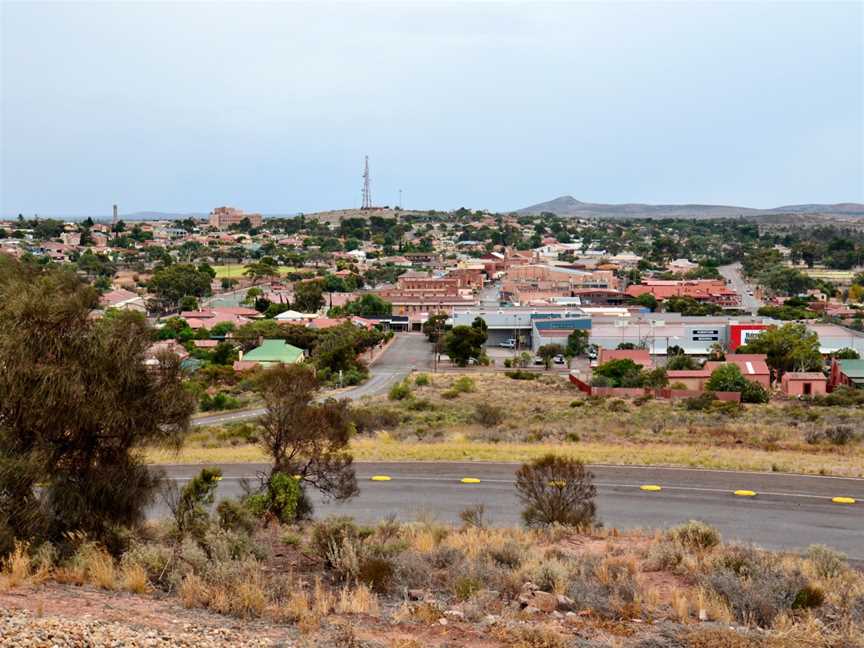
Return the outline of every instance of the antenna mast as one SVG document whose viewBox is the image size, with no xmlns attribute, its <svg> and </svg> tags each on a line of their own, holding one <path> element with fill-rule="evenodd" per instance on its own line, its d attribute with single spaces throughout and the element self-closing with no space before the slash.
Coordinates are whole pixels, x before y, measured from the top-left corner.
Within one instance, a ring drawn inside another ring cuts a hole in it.
<svg viewBox="0 0 864 648">
<path fill-rule="evenodd" d="M 365 156 L 364 165 L 362 199 L 362 204 L 361 209 L 372 209 L 371 186 L 371 182 L 369 168 L 369 161 L 368 156 Z"/>
</svg>

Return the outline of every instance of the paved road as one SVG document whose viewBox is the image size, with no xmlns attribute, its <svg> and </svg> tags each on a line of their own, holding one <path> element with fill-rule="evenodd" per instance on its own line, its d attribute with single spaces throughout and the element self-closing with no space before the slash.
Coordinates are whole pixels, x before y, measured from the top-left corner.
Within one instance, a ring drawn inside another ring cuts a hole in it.
<svg viewBox="0 0 864 648">
<path fill-rule="evenodd" d="M 812 544 L 825 544 L 844 552 L 856 561 L 864 560 L 864 480 L 765 473 L 740 473 L 668 468 L 620 466 L 594 466 L 593 470 L 598 491 L 598 513 L 604 524 L 621 528 L 650 528 L 665 527 L 692 519 L 701 519 L 719 528 L 725 539 L 751 542 L 770 549 L 801 550 Z M 344 504 L 327 503 L 312 492 L 317 516 L 349 515 L 363 523 L 374 523 L 394 513 L 402 521 L 429 514 L 441 521 L 458 521 L 458 513 L 471 504 L 483 503 L 492 525 L 517 525 L 519 508 L 512 484 L 516 464 L 466 463 L 402 463 L 357 463 L 357 470 L 361 491 L 359 496 Z M 219 497 L 241 495 L 243 478 L 255 483 L 256 475 L 269 469 L 266 464 L 224 464 Z M 182 483 L 197 472 L 202 466 L 173 465 L 164 467 L 167 477 Z M 853 505 L 833 504 L 831 497 L 848 496 L 859 500 Z M 150 510 L 151 517 L 165 516 L 168 511 L 159 503 Z M 757 491 L 757 497 L 734 496 L 736 488 Z M 661 492 L 643 492 L 639 486 L 647 484 L 661 485 Z M 371 482 L 371 475 L 389 475 L 393 481 Z M 480 478 L 480 484 L 462 484 L 463 477 Z"/>
<path fill-rule="evenodd" d="M 747 295 L 748 291 L 752 291 L 753 287 L 745 281 L 742 275 L 740 262 L 735 264 L 717 267 L 720 273 L 729 282 L 731 287 L 741 296 L 741 309 L 754 312 L 763 305 L 761 301 L 752 295 Z"/>
<path fill-rule="evenodd" d="M 422 370 L 431 367 L 431 348 L 424 335 L 417 333 L 396 334 L 392 343 L 377 359 L 370 368 L 370 378 L 364 383 L 352 388 L 335 391 L 325 396 L 358 400 L 364 397 L 385 393 L 395 381 L 400 380 L 414 369 Z M 263 407 L 241 411 L 221 413 L 193 419 L 192 425 L 197 426 L 224 424 L 257 418 L 264 413 Z"/>
</svg>

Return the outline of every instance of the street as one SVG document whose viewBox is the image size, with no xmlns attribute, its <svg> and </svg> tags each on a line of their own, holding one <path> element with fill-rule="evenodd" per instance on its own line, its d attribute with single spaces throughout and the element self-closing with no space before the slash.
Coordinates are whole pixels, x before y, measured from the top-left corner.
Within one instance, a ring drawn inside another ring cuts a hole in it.
<svg viewBox="0 0 864 648">
<path fill-rule="evenodd" d="M 864 480 L 800 475 L 715 471 L 690 469 L 603 465 L 592 467 L 598 492 L 598 514 L 604 525 L 622 528 L 663 528 L 697 518 L 718 527 L 725 539 L 754 543 L 769 549 L 802 550 L 811 544 L 825 544 L 846 553 L 855 560 L 864 560 L 864 514 Z M 459 522 L 459 513 L 467 507 L 482 502 L 491 525 L 520 525 L 520 506 L 512 483 L 517 464 L 485 463 L 431 463 L 381 462 L 356 464 L 360 495 L 344 503 L 325 502 L 317 492 L 310 492 L 317 517 L 347 514 L 361 523 L 374 524 L 394 513 L 401 521 L 429 515 L 442 522 Z M 265 464 L 224 464 L 218 497 L 241 496 L 243 479 L 256 486 L 258 477 L 270 468 Z M 203 467 L 195 465 L 162 465 L 168 478 L 182 484 Z M 147 513 L 152 517 L 166 516 L 169 510 L 159 501 Z M 830 499 L 839 496 L 856 498 L 857 504 L 834 504 Z M 740 488 L 757 493 L 749 498 L 733 494 Z M 660 485 L 660 492 L 642 491 L 641 485 Z M 391 481 L 370 481 L 373 474 L 391 477 Z M 461 483 L 464 477 L 478 478 L 480 483 Z"/>
<path fill-rule="evenodd" d="M 719 266 L 718 270 L 723 277 L 729 282 L 730 287 L 738 293 L 741 297 L 741 309 L 754 313 L 764 304 L 752 294 L 748 294 L 748 291 L 753 293 L 753 286 L 747 284 L 742 275 L 740 262 L 731 265 Z"/>
</svg>

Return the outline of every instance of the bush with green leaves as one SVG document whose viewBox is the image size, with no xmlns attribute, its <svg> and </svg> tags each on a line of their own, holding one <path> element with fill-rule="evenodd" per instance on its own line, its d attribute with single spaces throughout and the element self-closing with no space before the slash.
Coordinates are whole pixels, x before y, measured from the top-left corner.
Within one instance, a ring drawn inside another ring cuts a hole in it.
<svg viewBox="0 0 864 648">
<path fill-rule="evenodd" d="M 473 414 L 473 420 L 481 425 L 488 427 L 493 427 L 498 425 L 504 421 L 505 417 L 505 411 L 500 407 L 486 402 L 475 405 L 475 410 Z"/>
<path fill-rule="evenodd" d="M 405 400 L 411 396 L 411 387 L 407 382 L 402 381 L 392 385 L 388 393 L 388 398 L 391 400 Z"/>
<path fill-rule="evenodd" d="M 418 387 L 428 386 L 430 383 L 430 379 L 427 373 L 420 373 L 415 377 L 414 384 Z"/>
<path fill-rule="evenodd" d="M 467 376 L 462 376 L 453 382 L 451 389 L 458 393 L 471 393 L 476 391 L 476 385 L 473 379 Z"/>
<path fill-rule="evenodd" d="M 213 505 L 216 489 L 223 473 L 217 468 L 203 468 L 199 474 L 194 477 L 175 495 L 171 490 L 167 497 L 174 521 L 176 536 L 181 539 L 189 535 L 200 542 L 210 525 L 210 518 L 209 507 Z"/>
<path fill-rule="evenodd" d="M 846 555 L 823 545 L 811 545 L 807 551 L 807 558 L 812 565 L 815 572 L 820 578 L 827 579 L 838 577 L 848 570 L 848 565 Z"/>
<path fill-rule="evenodd" d="M 290 523 L 296 520 L 304 497 L 299 480 L 295 476 L 279 471 L 272 471 L 259 492 L 251 494 L 246 498 L 246 504 L 253 514 L 260 518 L 274 519 L 282 523 Z"/>
<path fill-rule="evenodd" d="M 504 372 L 508 378 L 516 380 L 534 380 L 540 377 L 540 374 L 535 372 L 518 370 Z"/>
</svg>

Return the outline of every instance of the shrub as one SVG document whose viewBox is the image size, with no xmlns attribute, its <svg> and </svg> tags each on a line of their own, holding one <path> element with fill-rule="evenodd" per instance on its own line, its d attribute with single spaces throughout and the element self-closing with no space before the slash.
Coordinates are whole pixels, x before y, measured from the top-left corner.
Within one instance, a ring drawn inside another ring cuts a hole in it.
<svg viewBox="0 0 864 648">
<path fill-rule="evenodd" d="M 421 373 L 415 377 L 414 383 L 418 387 L 428 386 L 430 383 L 430 379 L 428 375 L 429 374 Z"/>
<path fill-rule="evenodd" d="M 594 499 L 596 492 L 593 482 L 593 476 L 580 460 L 550 454 L 522 465 L 516 474 L 516 494 L 524 506 L 522 517 L 528 527 L 549 525 L 554 523 L 571 526 L 586 526 L 593 523 L 596 510 Z"/>
<path fill-rule="evenodd" d="M 832 444 L 840 446 L 845 445 L 852 441 L 855 435 L 853 430 L 850 426 L 840 425 L 826 428 L 825 435 Z"/>
<path fill-rule="evenodd" d="M 254 531 L 256 524 L 255 519 L 251 511 L 240 502 L 234 499 L 226 499 L 219 502 L 216 508 L 219 526 L 223 529 L 250 534 Z"/>
<path fill-rule="evenodd" d="M 247 497 L 246 503 L 252 513 L 260 518 L 273 518 L 282 523 L 291 523 L 298 517 L 298 511 L 302 502 L 303 494 L 299 481 L 292 475 L 279 471 L 274 471 L 270 475 L 260 491 Z"/>
<path fill-rule="evenodd" d="M 541 374 L 534 372 L 519 370 L 509 371 L 505 372 L 505 374 L 508 378 L 516 380 L 534 380 L 540 377 Z"/>
<path fill-rule="evenodd" d="M 474 380 L 467 376 L 463 376 L 455 380 L 450 388 L 458 393 L 471 393 L 476 391 L 476 386 Z"/>
<path fill-rule="evenodd" d="M 471 598 L 474 594 L 482 589 L 483 585 L 479 580 L 472 576 L 461 576 L 455 582 L 453 588 L 453 592 L 458 601 L 466 601 Z"/>
<path fill-rule="evenodd" d="M 391 400 L 403 400 L 407 398 L 411 395 L 411 390 L 410 385 L 406 382 L 398 382 L 391 386 L 387 397 Z"/>
<path fill-rule="evenodd" d="M 629 407 L 625 401 L 621 399 L 612 399 L 608 401 L 606 406 L 608 411 L 615 413 L 621 413 L 629 411 Z"/>
<path fill-rule="evenodd" d="M 454 399 L 458 397 L 460 392 L 453 389 L 448 389 L 441 393 L 441 397 L 445 399 L 450 400 Z"/>
<path fill-rule="evenodd" d="M 715 399 L 715 395 L 711 392 L 706 392 L 694 397 L 688 398 L 683 401 L 685 409 L 692 411 L 703 411 L 707 409 Z"/>
<path fill-rule="evenodd" d="M 310 540 L 310 547 L 313 553 L 324 560 L 328 567 L 332 567 L 327 560 L 328 554 L 333 546 L 341 546 L 346 539 L 353 540 L 368 537 L 372 531 L 358 527 L 350 517 L 333 517 L 321 521 L 314 524 Z"/>
<path fill-rule="evenodd" d="M 503 422 L 505 415 L 504 410 L 500 407 L 484 402 L 476 404 L 473 416 L 474 421 L 486 427 L 493 427 L 498 425 Z"/>
<path fill-rule="evenodd" d="M 734 567 L 717 566 L 704 580 L 707 585 L 727 602 L 738 621 L 745 624 L 752 623 L 762 627 L 769 627 L 777 616 L 784 611 L 821 604 L 818 594 L 812 589 L 804 576 L 797 569 L 789 572 L 784 570 L 779 559 L 768 554 L 758 554 L 752 551 L 737 557 L 747 556 L 745 562 Z"/>
<path fill-rule="evenodd" d="M 241 402 L 237 399 L 224 392 L 219 392 L 212 396 L 206 393 L 202 397 L 200 403 L 200 409 L 203 411 L 220 411 L 241 408 Z"/>
<path fill-rule="evenodd" d="M 719 545 L 721 539 L 718 531 L 713 527 L 701 521 L 692 520 L 681 525 L 674 527 L 668 531 L 668 536 L 674 541 L 687 548 L 697 550 L 703 550 L 710 549 Z"/>
<path fill-rule="evenodd" d="M 210 523 L 209 506 L 213 503 L 216 489 L 222 473 L 220 469 L 205 468 L 184 486 L 180 492 L 170 491 L 168 496 L 168 503 L 173 515 L 176 533 L 181 539 L 188 534 L 200 542 Z"/>
<path fill-rule="evenodd" d="M 747 403 L 763 404 L 768 402 L 770 397 L 768 391 L 761 384 L 754 381 L 746 380 L 741 392 L 741 398 L 742 402 Z"/>
<path fill-rule="evenodd" d="M 485 506 L 482 504 L 477 504 L 468 507 L 460 512 L 459 516 L 461 520 L 466 527 L 481 528 L 485 528 L 486 524 L 485 517 Z"/>
<path fill-rule="evenodd" d="M 384 407 L 366 406 L 368 407 L 352 407 L 349 411 L 349 416 L 351 421 L 354 425 L 357 432 L 362 433 L 373 432 L 382 429 L 388 429 L 396 427 L 401 422 L 401 416 L 398 411 Z"/>
<path fill-rule="evenodd" d="M 377 556 L 367 558 L 361 561 L 357 578 L 359 582 L 365 584 L 374 591 L 380 593 L 386 593 L 389 589 L 392 583 L 395 569 L 393 563 L 389 559 L 382 557 Z"/>
<path fill-rule="evenodd" d="M 807 558 L 813 566 L 815 573 L 821 578 L 833 578 L 838 576 L 845 572 L 848 566 L 845 555 L 823 545 L 811 545 L 808 549 L 807 554 Z"/>
</svg>

